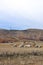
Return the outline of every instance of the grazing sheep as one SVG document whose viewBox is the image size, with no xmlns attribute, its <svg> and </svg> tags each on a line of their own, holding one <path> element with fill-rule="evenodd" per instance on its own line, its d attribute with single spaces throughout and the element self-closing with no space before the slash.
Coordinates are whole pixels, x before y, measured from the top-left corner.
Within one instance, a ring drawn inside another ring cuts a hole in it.
<svg viewBox="0 0 43 65">
<path fill-rule="evenodd" d="M 32 46 L 30 45 L 25 45 L 24 47 L 30 48 Z"/>
<path fill-rule="evenodd" d="M 41 48 L 41 46 L 40 45 L 36 45 L 35 48 Z"/>
<path fill-rule="evenodd" d="M 19 48 L 24 47 L 24 43 L 22 43 L 17 47 L 21 47 Z"/>
</svg>

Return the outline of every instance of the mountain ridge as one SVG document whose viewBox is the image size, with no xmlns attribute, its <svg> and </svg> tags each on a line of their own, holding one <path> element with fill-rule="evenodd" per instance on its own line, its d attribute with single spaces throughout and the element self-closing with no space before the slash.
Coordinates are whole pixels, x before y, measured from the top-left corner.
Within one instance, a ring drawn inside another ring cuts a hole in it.
<svg viewBox="0 0 43 65">
<path fill-rule="evenodd" d="M 6 43 L 12 42 L 23 41 L 34 40 L 39 41 L 43 41 L 43 30 L 41 29 L 32 29 L 20 30 L 10 30 L 4 29 L 0 29 L 0 44 L 1 42 L 4 43 L 8 42 Z"/>
</svg>

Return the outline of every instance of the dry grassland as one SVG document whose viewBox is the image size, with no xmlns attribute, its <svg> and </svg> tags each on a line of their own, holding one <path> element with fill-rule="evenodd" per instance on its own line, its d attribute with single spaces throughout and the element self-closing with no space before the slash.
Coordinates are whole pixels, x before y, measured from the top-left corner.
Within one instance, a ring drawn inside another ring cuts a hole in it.
<svg viewBox="0 0 43 65">
<path fill-rule="evenodd" d="M 14 47 L 14 44 L 17 44 L 17 46 L 20 45 L 20 42 L 17 43 L 16 41 L 15 43 L 0 43 L 0 65 L 43 65 L 43 47 L 42 48 L 35 48 L 35 47 L 31 47 L 31 48 L 24 48 L 24 47 L 19 48 L 19 47 Z M 41 44 L 39 43 L 39 45 Z M 36 42 L 35 42 L 36 43 Z M 38 43 L 38 42 L 37 43 Z M 41 42 L 42 43 L 42 42 Z M 38 44 L 37 45 L 38 45 Z"/>
</svg>

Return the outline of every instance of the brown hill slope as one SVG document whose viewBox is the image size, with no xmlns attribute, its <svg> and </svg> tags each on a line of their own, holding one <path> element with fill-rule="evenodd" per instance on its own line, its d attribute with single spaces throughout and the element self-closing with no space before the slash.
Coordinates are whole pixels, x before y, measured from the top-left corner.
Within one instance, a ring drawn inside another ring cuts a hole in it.
<svg viewBox="0 0 43 65">
<path fill-rule="evenodd" d="M 43 41 L 43 30 L 36 29 L 32 29 L 22 30 L 8 30 L 0 29 L 0 44 L 2 42 L 6 43 L 4 42 L 10 42 L 23 41 L 34 40 L 38 40 Z"/>
</svg>

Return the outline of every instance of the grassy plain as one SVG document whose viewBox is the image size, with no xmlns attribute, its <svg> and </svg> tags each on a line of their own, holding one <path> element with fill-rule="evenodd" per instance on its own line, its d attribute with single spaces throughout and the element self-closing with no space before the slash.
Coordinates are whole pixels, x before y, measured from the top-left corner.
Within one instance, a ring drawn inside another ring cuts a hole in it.
<svg viewBox="0 0 43 65">
<path fill-rule="evenodd" d="M 0 65 L 43 65 L 43 47 L 39 48 L 32 47 L 30 48 L 18 47 L 18 45 L 19 45 L 23 42 L 16 42 L 12 43 L 0 43 Z M 32 44 L 36 43 L 34 44 L 38 45 L 38 44 L 42 46 L 43 46 L 43 42 L 38 41 L 37 43 L 36 41 L 34 42 L 33 40 Z M 14 44 L 17 44 L 17 47 L 14 47 Z M 29 41 L 28 43 L 26 42 L 24 45 L 26 45 L 26 43 L 28 44 L 29 42 L 30 45 Z"/>
</svg>

